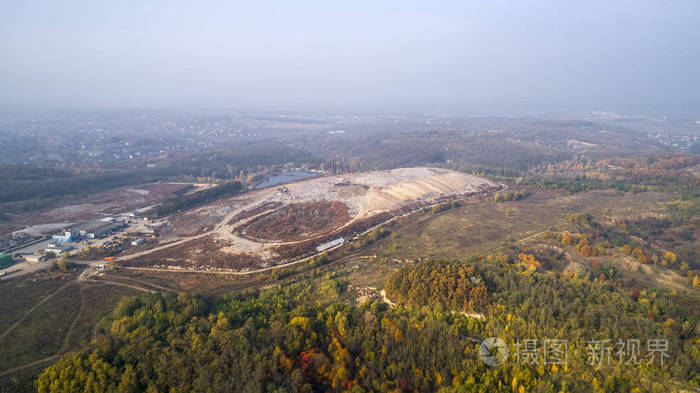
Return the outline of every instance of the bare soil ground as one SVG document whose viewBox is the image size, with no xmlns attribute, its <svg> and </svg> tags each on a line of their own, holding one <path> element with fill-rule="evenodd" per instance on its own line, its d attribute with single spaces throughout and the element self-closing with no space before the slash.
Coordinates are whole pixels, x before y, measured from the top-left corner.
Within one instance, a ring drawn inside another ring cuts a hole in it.
<svg viewBox="0 0 700 393">
<path fill-rule="evenodd" d="M 181 183 L 153 183 L 136 186 L 123 187 L 70 201 L 68 203 L 60 202 L 60 206 L 54 206 L 47 202 L 47 209 L 8 215 L 10 220 L 0 222 L 0 235 L 37 224 L 52 223 L 78 222 L 95 218 L 96 214 L 102 213 L 107 215 L 131 210 L 150 205 L 191 187 L 190 185 Z"/>
<path fill-rule="evenodd" d="M 195 239 L 162 249 L 135 259 L 120 263 L 122 266 L 135 267 L 197 268 L 224 269 L 245 269 L 261 264 L 261 258 L 251 253 L 241 252 L 235 253 L 222 251 L 222 249 L 230 246 L 231 242 L 224 239 L 218 239 L 213 236 L 207 236 Z"/>
<path fill-rule="evenodd" d="M 171 235 L 186 237 L 190 237 L 213 230 L 215 226 L 223 217 L 217 214 L 203 214 L 198 211 L 190 212 L 173 216 L 169 220 L 171 221 L 172 225 Z"/>
<path fill-rule="evenodd" d="M 258 215 L 267 211 L 271 211 L 283 205 L 279 202 L 266 202 L 261 205 L 256 207 L 247 209 L 235 215 L 228 223 L 230 225 L 235 224 L 251 217 Z"/>
<path fill-rule="evenodd" d="M 296 241 L 308 239 L 336 228 L 346 223 L 350 218 L 347 207 L 342 201 L 319 201 L 293 204 L 287 205 L 252 221 L 243 228 L 241 233 L 248 237 L 258 240 L 269 241 Z"/>
<path fill-rule="evenodd" d="M 176 271 L 168 272 L 141 270 L 116 269 L 107 273 L 104 278 L 111 280 L 118 280 L 124 278 L 132 280 L 136 279 L 154 284 L 160 286 L 171 288 L 182 291 L 187 291 L 210 295 L 217 293 L 226 293 L 230 290 L 242 290 L 250 286 L 249 284 L 259 284 L 258 280 L 255 280 L 248 276 L 219 275 L 199 273 L 185 273 Z"/>
</svg>

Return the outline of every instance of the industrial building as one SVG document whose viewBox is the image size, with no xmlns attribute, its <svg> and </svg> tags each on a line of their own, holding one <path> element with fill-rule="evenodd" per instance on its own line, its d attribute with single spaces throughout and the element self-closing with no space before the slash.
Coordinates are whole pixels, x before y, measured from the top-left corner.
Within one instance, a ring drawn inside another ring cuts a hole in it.
<svg viewBox="0 0 700 393">
<path fill-rule="evenodd" d="M 51 253 L 56 256 L 59 256 L 74 249 L 74 247 L 70 245 L 63 244 L 57 243 L 50 243 L 45 250 L 46 254 Z"/>
<path fill-rule="evenodd" d="M 34 254 L 23 255 L 24 260 L 28 262 L 37 263 L 42 261 L 46 259 L 46 257 L 42 255 Z"/>
<path fill-rule="evenodd" d="M 169 222 L 165 221 L 167 222 L 156 223 L 151 225 L 146 225 L 146 227 L 143 231 L 143 233 L 157 235 L 161 232 L 168 228 Z"/>
<path fill-rule="evenodd" d="M 7 254 L 0 254 L 0 268 L 4 268 L 10 266 L 14 262 L 11 256 Z"/>
<path fill-rule="evenodd" d="M 317 251 L 321 252 L 328 249 L 345 243 L 345 239 L 341 237 L 341 238 L 336 239 L 322 244 L 316 247 Z"/>
<path fill-rule="evenodd" d="M 78 226 L 81 237 L 91 239 L 100 238 L 119 230 L 123 227 L 123 224 L 119 222 L 115 222 L 112 218 L 105 218 L 103 219 L 90 221 L 79 225 Z"/>
<path fill-rule="evenodd" d="M 121 229 L 125 226 L 122 222 L 116 221 L 113 218 L 110 217 L 101 219 L 89 221 L 84 223 L 75 225 L 69 228 L 64 229 L 61 233 L 55 234 L 52 237 L 54 242 L 67 243 L 78 241 L 81 237 L 85 239 L 90 239 L 99 238 L 112 233 Z"/>
<path fill-rule="evenodd" d="M 73 228 L 66 228 L 63 232 L 56 234 L 55 233 L 52 237 L 55 243 L 56 242 L 72 242 L 76 240 L 77 240 L 80 235 L 79 231 L 77 229 Z"/>
</svg>

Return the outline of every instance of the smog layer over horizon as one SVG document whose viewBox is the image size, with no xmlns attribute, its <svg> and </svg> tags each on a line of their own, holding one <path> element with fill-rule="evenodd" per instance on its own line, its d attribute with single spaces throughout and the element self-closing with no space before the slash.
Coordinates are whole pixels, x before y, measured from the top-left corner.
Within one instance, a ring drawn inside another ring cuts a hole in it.
<svg viewBox="0 0 700 393">
<path fill-rule="evenodd" d="M 250 2 L 116 1 L 9 1 L 0 6 L 0 105 L 9 108 L 113 108 L 207 106 L 312 109 L 460 109 L 486 112 L 520 110 L 619 110 L 624 111 L 698 113 L 700 104 L 700 4 L 696 1 L 593 1 L 581 2 L 533 1 L 450 1 L 434 3 L 409 1 L 299 2 L 265 1 Z"/>
</svg>

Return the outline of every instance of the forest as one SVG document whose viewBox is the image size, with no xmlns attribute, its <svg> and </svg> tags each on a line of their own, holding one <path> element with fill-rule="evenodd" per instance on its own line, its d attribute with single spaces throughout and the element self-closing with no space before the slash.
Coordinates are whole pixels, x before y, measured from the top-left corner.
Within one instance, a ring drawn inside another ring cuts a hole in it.
<svg viewBox="0 0 700 393">
<path fill-rule="evenodd" d="M 670 291 L 627 293 L 580 275 L 555 276 L 516 264 L 510 255 L 491 256 L 451 262 L 440 261 L 404 267 L 388 279 L 389 294 L 400 303 L 395 308 L 377 300 L 354 306 L 342 300 L 344 285 L 326 294 L 322 300 L 311 300 L 319 289 L 310 283 L 277 286 L 269 289 L 219 298 L 208 298 L 190 294 L 145 295 L 123 299 L 111 315 L 102 322 L 95 338 L 84 348 L 68 354 L 41 374 L 35 384 L 39 392 L 223 392 L 430 391 L 453 392 L 663 392 L 700 383 L 700 349 L 697 313 L 692 312 L 698 301 Z M 479 342 L 488 337 L 499 336 L 510 346 L 511 356 L 501 367 L 488 367 L 478 359 Z M 639 352 L 615 350 L 609 364 L 591 356 L 591 341 L 614 344 L 640 341 Z M 547 363 L 542 342 L 553 339 L 567 340 L 566 363 Z M 523 362 L 518 344 L 526 340 L 541 343 L 531 354 L 541 361 Z M 663 357 L 646 344 L 662 336 L 667 342 Z M 482 309 L 486 320 L 473 319 L 456 311 Z"/>
<path fill-rule="evenodd" d="M 526 174 L 531 168 L 565 161 L 580 155 L 597 159 L 644 153 L 661 153 L 662 147 L 640 134 L 620 127 L 600 133 L 601 125 L 583 121 L 544 121 L 540 119 L 450 119 L 450 126 L 436 126 L 414 132 L 417 125 L 407 128 L 386 126 L 384 131 L 357 135 L 363 131 L 320 139 L 311 146 L 312 153 L 328 162 L 330 171 L 362 171 L 429 164 L 443 166 L 462 171 L 485 170 L 493 173 Z M 573 142 L 587 143 L 586 151 L 578 150 Z"/>
<path fill-rule="evenodd" d="M 684 198 L 697 198 L 700 194 L 700 179 L 694 172 L 694 168 L 700 164 L 700 157 L 678 153 L 664 153 L 666 154 L 646 155 L 635 158 L 584 159 L 568 160 L 557 163 L 549 163 L 531 168 L 528 175 L 521 184 L 533 187 L 547 189 L 564 189 L 571 193 L 587 191 L 597 189 L 614 189 L 625 192 L 664 191 L 676 192 Z"/>
<path fill-rule="evenodd" d="M 206 189 L 189 194 L 172 196 L 146 212 L 145 214 L 150 217 L 160 217 L 194 208 L 219 198 L 231 196 L 242 190 L 241 182 L 233 181 L 217 185 L 211 188 Z"/>
<path fill-rule="evenodd" d="M 83 168 L 57 167 L 40 167 L 32 165 L 8 165 L 0 166 L 0 203 L 25 201 L 22 205 L 27 210 L 36 209 L 34 202 L 49 199 L 84 196 L 119 187 L 167 180 L 196 181 L 199 177 L 214 182 L 239 179 L 247 180 L 249 175 L 257 175 L 272 167 L 281 166 L 292 161 L 299 165 L 317 163 L 317 159 L 280 143 L 271 141 L 262 141 L 233 146 L 228 150 L 213 150 L 195 153 L 166 154 L 158 164 L 142 161 L 118 168 L 102 169 L 87 171 Z"/>
</svg>

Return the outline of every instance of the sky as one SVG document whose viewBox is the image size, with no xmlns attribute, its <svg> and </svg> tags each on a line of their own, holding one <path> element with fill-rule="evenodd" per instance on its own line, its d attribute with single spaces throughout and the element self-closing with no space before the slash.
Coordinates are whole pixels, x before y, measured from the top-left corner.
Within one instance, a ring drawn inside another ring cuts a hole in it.
<svg viewBox="0 0 700 393">
<path fill-rule="evenodd" d="M 64 0 L 58 1 L 6 0 L 0 3 L 0 105 L 9 108 L 148 108 L 197 106 L 315 110 L 462 110 L 469 113 L 528 110 L 611 110 L 659 113 L 665 111 L 700 112 L 700 2 L 696 0 L 479 1 L 391 1 L 206 1 Z"/>
</svg>

